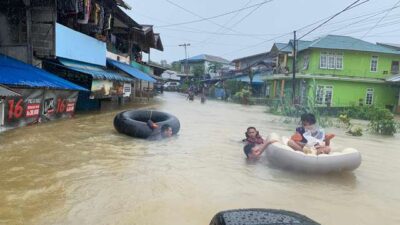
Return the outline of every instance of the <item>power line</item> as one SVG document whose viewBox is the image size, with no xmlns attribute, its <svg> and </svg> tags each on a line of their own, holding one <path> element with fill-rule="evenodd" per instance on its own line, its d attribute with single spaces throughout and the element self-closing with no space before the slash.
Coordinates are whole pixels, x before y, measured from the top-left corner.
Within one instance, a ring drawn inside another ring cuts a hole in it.
<svg viewBox="0 0 400 225">
<path fill-rule="evenodd" d="M 236 17 L 240 14 L 240 12 L 236 12 L 225 24 L 224 22 L 224 26 L 226 26 Z M 253 0 L 249 0 L 243 7 L 245 7 L 249 5 Z M 220 27 L 215 33 L 219 34 L 221 30 L 222 32 L 223 28 Z M 210 37 L 202 41 L 205 42 L 209 42 L 207 41 L 212 40 L 212 37 Z M 232 29 L 233 27 L 231 26 L 230 28 Z"/>
<path fill-rule="evenodd" d="M 324 22 L 301 37 L 299 39 L 303 38 L 305 36 L 314 31 L 328 22 L 340 14 L 346 11 L 354 8 L 369 1 L 370 0 L 366 0 L 360 3 L 357 3 L 361 0 L 357 0 L 348 6 L 343 10 L 331 16 Z M 292 32 L 290 32 L 267 40 L 256 44 L 251 46 L 227 53 L 225 54 L 231 54 L 229 53 L 241 51 L 255 47 L 256 47 L 270 41 L 292 34 Z M 300 30 L 304 29 L 320 22 L 321 20 L 318 21 L 313 23 L 305 26 L 299 29 Z"/>
<path fill-rule="evenodd" d="M 206 18 L 205 18 L 194 12 L 176 3 L 171 1 L 172 0 L 164 0 L 171 4 L 191 14 L 195 16 L 205 20 L 215 25 L 220 27 L 231 31 L 235 33 L 241 33 L 237 31 L 222 25 L 213 21 L 213 20 Z M 264 3 L 264 4 L 268 2 L 269 2 L 274 0 L 269 0 Z"/>
<path fill-rule="evenodd" d="M 369 1 L 370 0 L 366 0 L 359 4 L 356 4 L 361 1 L 359 0 L 357 0 L 351 4 L 344 9 L 330 17 L 330 18 L 326 20 L 322 23 L 305 34 L 303 35 L 299 38 L 297 39 L 299 40 L 316 30 L 324 25 L 339 15 L 352 8 L 355 8 L 351 6 L 358 6 L 365 3 Z"/>
<path fill-rule="evenodd" d="M 165 25 L 159 26 L 154 26 L 157 27 L 168 27 L 182 25 L 188 24 L 201 22 L 207 20 L 209 20 L 221 17 L 232 14 L 238 12 L 242 11 L 262 5 L 272 1 L 273 0 L 264 0 L 263 2 L 251 5 L 247 7 L 243 7 L 239 9 L 231 11 L 221 14 L 196 20 L 189 21 L 172 24 Z"/>
<path fill-rule="evenodd" d="M 328 33 L 331 33 L 340 30 L 348 28 L 356 24 L 364 23 L 368 23 L 371 21 L 373 21 L 369 19 L 376 17 L 376 16 L 386 12 L 389 9 L 385 9 L 385 10 L 376 11 L 371 13 L 369 13 L 359 16 L 342 20 L 332 23 L 329 24 L 323 28 L 321 29 L 329 30 Z M 343 22 L 348 22 L 359 18 L 362 18 L 364 19 L 358 20 L 354 22 L 348 23 L 344 25 L 337 26 L 333 26 L 333 28 L 328 28 L 331 26 L 337 24 L 343 24 Z M 362 17 L 367 17 L 365 18 Z"/>
<path fill-rule="evenodd" d="M 400 2 L 400 1 L 398 1 L 383 17 L 372 27 L 361 37 L 361 39 L 363 38 L 372 30 L 388 15 Z"/>
</svg>

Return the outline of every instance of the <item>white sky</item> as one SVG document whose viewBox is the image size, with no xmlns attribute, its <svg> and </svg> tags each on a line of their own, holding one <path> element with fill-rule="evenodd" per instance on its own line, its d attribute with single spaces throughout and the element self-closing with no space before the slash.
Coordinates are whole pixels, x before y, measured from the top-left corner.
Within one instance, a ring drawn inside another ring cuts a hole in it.
<svg viewBox="0 0 400 225">
<path fill-rule="evenodd" d="M 190 42 L 191 46 L 187 48 L 189 56 L 194 56 L 200 54 L 209 54 L 219 56 L 229 60 L 263 52 L 269 51 L 274 42 L 286 42 L 293 37 L 293 33 L 283 37 L 278 36 L 291 32 L 330 16 L 342 10 L 356 0 L 274 0 L 261 6 L 255 11 L 256 7 L 214 19 L 191 24 L 166 27 L 161 26 L 200 19 L 200 17 L 210 17 L 260 3 L 266 0 L 124 0 L 133 7 L 127 13 L 136 21 L 141 24 L 153 24 L 155 32 L 160 33 L 164 47 L 164 52 L 151 49 L 151 60 L 158 62 L 164 58 L 169 63 L 184 58 L 184 48 L 177 45 Z M 313 38 L 329 34 L 347 35 L 359 38 L 366 36 L 362 39 L 373 43 L 378 42 L 400 43 L 400 1 L 396 0 L 370 0 L 369 2 L 343 13 L 324 26 L 304 38 L 304 40 L 312 40 Z M 305 29 L 298 31 L 300 36 L 316 26 L 316 24 Z M 194 15 L 172 4 L 180 5 L 198 15 Z M 367 33 L 381 18 L 385 18 L 373 29 Z M 397 4 L 396 8 L 389 12 L 384 10 L 391 8 Z M 143 60 L 148 60 L 146 55 Z"/>
</svg>

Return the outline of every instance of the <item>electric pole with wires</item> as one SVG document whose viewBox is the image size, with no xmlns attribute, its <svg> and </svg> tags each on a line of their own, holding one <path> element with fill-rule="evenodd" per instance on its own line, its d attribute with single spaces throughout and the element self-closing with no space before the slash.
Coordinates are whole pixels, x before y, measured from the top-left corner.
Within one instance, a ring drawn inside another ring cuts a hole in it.
<svg viewBox="0 0 400 225">
<path fill-rule="evenodd" d="M 297 48 L 296 43 L 297 43 L 296 36 L 296 31 L 294 31 L 293 48 L 293 54 L 292 73 L 292 103 L 295 104 L 296 104 L 295 98 L 296 98 L 295 92 L 296 86 L 296 52 Z"/>
<path fill-rule="evenodd" d="M 186 75 L 186 78 L 188 78 L 189 71 L 188 64 L 188 60 L 187 47 L 190 46 L 190 43 L 186 43 L 178 45 L 181 47 L 184 47 L 185 51 L 185 62 L 184 71 Z"/>
</svg>

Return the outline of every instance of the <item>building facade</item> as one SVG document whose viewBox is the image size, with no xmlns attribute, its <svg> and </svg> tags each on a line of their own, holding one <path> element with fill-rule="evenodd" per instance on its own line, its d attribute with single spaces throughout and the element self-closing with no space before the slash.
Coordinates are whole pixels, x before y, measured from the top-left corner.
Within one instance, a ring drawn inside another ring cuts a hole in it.
<svg viewBox="0 0 400 225">
<path fill-rule="evenodd" d="M 311 100 L 317 105 L 323 107 L 347 107 L 357 105 L 365 105 L 385 107 L 392 110 L 397 108 L 399 87 L 392 83 L 387 82 L 387 78 L 399 73 L 400 52 L 383 46 L 370 43 L 350 37 L 344 36 L 329 35 L 312 41 L 304 41 L 299 43 L 296 62 L 296 78 L 295 91 L 296 101 L 301 104 Z M 276 70 L 274 75 L 266 79 L 270 89 L 270 95 L 274 98 L 283 98 L 287 95 L 292 93 L 292 68 L 293 52 L 289 53 L 287 49 L 293 46 L 292 41 L 279 50 L 278 45 L 274 45 L 272 50 L 279 53 L 278 63 L 280 67 L 286 70 Z"/>
</svg>

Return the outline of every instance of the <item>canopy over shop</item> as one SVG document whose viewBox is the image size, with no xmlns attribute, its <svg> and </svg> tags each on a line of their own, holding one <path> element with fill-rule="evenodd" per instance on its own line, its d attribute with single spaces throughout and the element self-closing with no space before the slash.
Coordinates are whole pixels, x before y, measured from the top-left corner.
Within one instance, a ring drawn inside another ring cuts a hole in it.
<svg viewBox="0 0 400 225">
<path fill-rule="evenodd" d="M 142 97 L 142 91 L 144 86 L 148 86 L 146 88 L 146 92 L 149 92 L 152 87 L 153 87 L 153 83 L 157 81 L 149 75 L 134 67 L 127 64 L 116 61 L 111 59 L 107 59 L 107 63 L 110 67 L 121 70 L 122 71 L 132 77 L 135 78 L 136 82 L 136 87 L 138 87 L 137 91 L 139 96 Z M 147 83 L 147 85 L 143 85 L 142 81 L 148 82 Z"/>
<path fill-rule="evenodd" d="M 66 117 L 70 117 L 74 114 L 79 90 L 86 93 L 87 89 L 72 83 L 43 70 L 10 57 L 0 54 L 0 84 L 12 90 L 6 90 L 1 86 L 2 99 L 0 102 L 0 120 L 1 130 L 5 130 L 30 124 L 38 123 Z"/>
<path fill-rule="evenodd" d="M 89 93 L 80 93 L 78 104 L 77 106 L 78 110 L 82 110 L 97 109 L 101 107 L 100 100 L 112 99 L 115 98 L 130 97 L 131 93 L 132 85 L 134 81 L 133 79 L 117 72 L 97 65 L 61 58 L 56 61 L 46 61 L 44 65 L 48 71 L 53 71 L 63 78 L 88 89 L 92 91 Z"/>
</svg>

